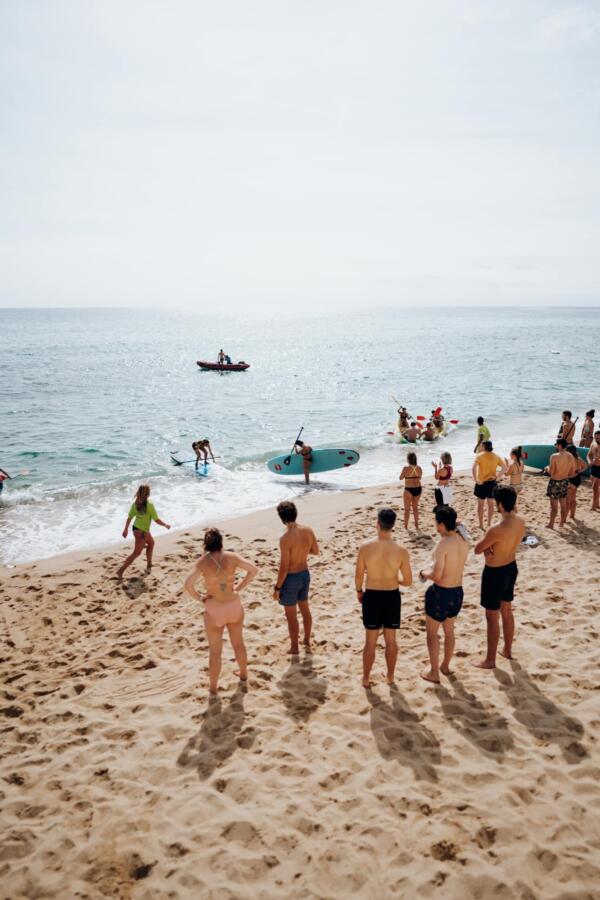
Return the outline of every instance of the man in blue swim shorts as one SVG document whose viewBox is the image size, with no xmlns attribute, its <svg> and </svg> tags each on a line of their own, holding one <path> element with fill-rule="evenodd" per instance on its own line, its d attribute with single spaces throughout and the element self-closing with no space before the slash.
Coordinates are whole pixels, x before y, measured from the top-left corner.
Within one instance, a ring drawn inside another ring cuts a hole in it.
<svg viewBox="0 0 600 900">
<path fill-rule="evenodd" d="M 282 501 L 277 508 L 278 515 L 287 528 L 280 540 L 280 565 L 274 588 L 274 597 L 285 610 L 290 639 L 290 654 L 299 654 L 299 631 L 298 608 L 302 617 L 304 634 L 304 646 L 309 650 L 312 625 L 312 618 L 308 603 L 310 580 L 307 560 L 309 554 L 319 554 L 319 548 L 313 529 L 297 523 L 297 508 L 292 501 Z"/>
<path fill-rule="evenodd" d="M 456 529 L 457 515 L 455 510 L 448 506 L 438 506 L 435 511 L 436 529 L 441 538 L 434 552 L 433 566 L 430 572 L 420 571 L 420 577 L 422 581 L 430 580 L 434 582 L 427 590 L 425 596 L 426 628 L 427 644 L 431 667 L 422 674 L 422 679 L 436 684 L 440 683 L 440 671 L 446 675 L 450 674 L 450 663 L 455 646 L 454 623 L 463 603 L 463 590 L 462 585 L 464 566 L 469 553 L 469 545 Z M 441 666 L 439 664 L 439 642 L 438 633 L 441 624 L 444 634 L 444 654 Z"/>
</svg>

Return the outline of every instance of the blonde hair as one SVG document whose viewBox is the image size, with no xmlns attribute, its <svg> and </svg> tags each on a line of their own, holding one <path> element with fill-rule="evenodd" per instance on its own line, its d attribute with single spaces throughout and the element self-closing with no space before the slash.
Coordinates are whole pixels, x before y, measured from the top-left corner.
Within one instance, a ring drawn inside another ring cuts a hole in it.
<svg viewBox="0 0 600 900">
<path fill-rule="evenodd" d="M 452 457 L 450 453 L 446 451 L 441 454 L 441 462 L 445 464 L 446 465 L 451 465 L 452 463 Z"/>
<path fill-rule="evenodd" d="M 139 486 L 135 497 L 135 505 L 138 513 L 143 514 L 145 513 L 150 492 L 150 486 L 146 484 Z"/>
</svg>

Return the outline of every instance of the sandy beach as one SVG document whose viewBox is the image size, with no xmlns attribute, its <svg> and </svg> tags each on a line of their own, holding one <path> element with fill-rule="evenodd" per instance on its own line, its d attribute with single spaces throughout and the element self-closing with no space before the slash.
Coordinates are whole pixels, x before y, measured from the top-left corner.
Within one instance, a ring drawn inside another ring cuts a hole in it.
<svg viewBox="0 0 600 900">
<path fill-rule="evenodd" d="M 547 531 L 546 480 L 528 475 L 519 508 L 540 545 L 520 548 L 517 592 L 515 661 L 502 660 L 493 672 L 474 667 L 485 645 L 485 616 L 479 605 L 480 558 L 468 558 L 453 673 L 438 688 L 419 679 L 427 659 L 421 583 L 404 592 L 397 684 L 385 685 L 382 650 L 376 659 L 373 690 L 361 688 L 362 623 L 352 581 L 358 544 L 373 533 L 375 512 L 382 504 L 401 507 L 401 488 L 391 485 L 339 494 L 309 494 L 299 502 L 300 519 L 316 529 L 323 555 L 312 565 L 313 652 L 291 660 L 283 611 L 271 598 L 281 526 L 273 509 L 225 523 L 226 545 L 255 560 L 261 572 L 244 596 L 250 676 L 247 692 L 240 690 L 227 644 L 219 699 L 208 702 L 207 653 L 201 609 L 181 591 L 183 580 L 200 551 L 200 529 L 158 537 L 153 572 L 146 577 L 138 560 L 120 584 L 109 578 L 126 553 L 122 547 L 1 569 L 2 640 L 0 897 L 5 898 L 129 898 L 424 897 L 568 900 L 597 899 L 600 880 L 599 647 L 596 623 L 600 516 L 589 511 L 590 487 L 585 481 L 579 492 L 579 519 L 561 533 Z M 396 531 L 410 551 L 414 572 L 429 561 L 434 543 L 432 487 L 422 498 L 423 533 Z M 475 537 L 477 532 L 471 480 L 463 476 L 455 483 L 455 506 Z"/>
</svg>

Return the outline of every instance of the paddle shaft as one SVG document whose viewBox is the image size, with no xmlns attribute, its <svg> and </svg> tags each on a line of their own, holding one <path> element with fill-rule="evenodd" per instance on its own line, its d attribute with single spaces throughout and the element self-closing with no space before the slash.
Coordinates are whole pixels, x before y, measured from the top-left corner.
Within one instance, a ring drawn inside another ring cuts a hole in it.
<svg viewBox="0 0 600 900">
<path fill-rule="evenodd" d="M 304 429 L 304 426 L 302 426 L 288 456 L 283 461 L 284 465 L 289 466 L 291 459 L 292 454 L 302 433 Z"/>
</svg>

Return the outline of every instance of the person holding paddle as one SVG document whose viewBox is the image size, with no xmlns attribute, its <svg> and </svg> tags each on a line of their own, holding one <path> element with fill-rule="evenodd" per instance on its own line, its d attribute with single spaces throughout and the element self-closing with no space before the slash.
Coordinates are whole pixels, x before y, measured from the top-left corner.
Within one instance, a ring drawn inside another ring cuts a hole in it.
<svg viewBox="0 0 600 900">
<path fill-rule="evenodd" d="M 305 481 L 307 485 L 311 482 L 309 477 L 310 467 L 313 460 L 312 455 L 312 447 L 299 439 L 297 439 L 294 446 L 294 452 L 302 456 L 303 460 L 303 469 Z"/>
<path fill-rule="evenodd" d="M 562 422 L 558 432 L 557 438 L 565 440 L 568 445 L 574 442 L 575 428 L 579 417 L 572 422 L 572 412 L 568 410 L 562 411 Z"/>
<path fill-rule="evenodd" d="M 206 438 L 192 443 L 192 448 L 196 455 L 195 469 L 198 469 L 198 465 L 202 453 L 204 457 L 204 465 L 208 465 L 208 456 L 209 452 L 213 463 L 215 460 L 209 439 Z"/>
</svg>

